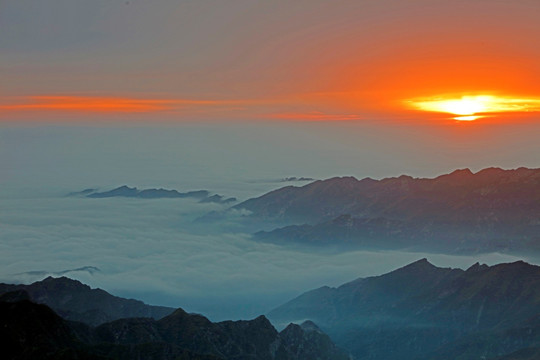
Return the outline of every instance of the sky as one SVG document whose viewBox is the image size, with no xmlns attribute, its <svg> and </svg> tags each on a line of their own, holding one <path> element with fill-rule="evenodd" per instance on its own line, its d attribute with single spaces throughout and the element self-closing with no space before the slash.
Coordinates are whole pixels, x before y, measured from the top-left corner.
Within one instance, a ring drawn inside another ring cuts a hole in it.
<svg viewBox="0 0 540 360">
<path fill-rule="evenodd" d="M 1 115 L 2 121 L 84 121 L 88 122 L 127 121 L 276 121 L 358 121 L 374 119 L 444 121 L 449 115 L 418 110 L 407 100 L 472 95 L 495 95 L 524 100 L 535 113 L 540 95 L 540 50 L 536 44 L 540 31 L 538 16 L 540 5 L 536 0 L 458 0 L 450 2 L 441 0 L 324 1 L 320 0 L 270 1 L 235 0 L 225 1 L 191 1 L 161 0 L 157 2 L 104 0 L 88 1 L 75 0 L 19 1 L 4 0 L 0 3 L 1 65 L 3 76 Z M 503 115 L 498 120 L 511 121 L 532 115 L 519 111 L 509 119 Z M 485 122 L 497 121 L 491 116 Z"/>
<path fill-rule="evenodd" d="M 185 191 L 202 189 L 243 200 L 289 184 L 279 180 L 291 176 L 323 179 L 338 176 L 383 178 L 405 174 L 415 177 L 433 177 L 459 169 L 540 167 L 540 46 L 540 2 L 536 0 L 330 0 L 225 0 L 139 0 L 0 0 L 0 282 L 30 282 L 46 275 L 90 265 L 100 268 L 100 272 L 73 271 L 69 275 L 122 296 L 133 296 L 154 304 L 182 306 L 218 319 L 254 317 L 309 289 L 325 285 L 335 286 L 360 276 L 378 275 L 427 255 L 436 265 L 466 268 L 478 260 L 491 264 L 516 258 L 499 254 L 467 257 L 402 253 L 327 253 L 251 242 L 249 233 L 237 227 L 235 218 L 202 230 L 192 220 L 220 206 L 186 201 L 70 198 L 64 195 L 87 188 L 111 189 L 124 184 L 141 188 L 160 187 Z"/>
</svg>

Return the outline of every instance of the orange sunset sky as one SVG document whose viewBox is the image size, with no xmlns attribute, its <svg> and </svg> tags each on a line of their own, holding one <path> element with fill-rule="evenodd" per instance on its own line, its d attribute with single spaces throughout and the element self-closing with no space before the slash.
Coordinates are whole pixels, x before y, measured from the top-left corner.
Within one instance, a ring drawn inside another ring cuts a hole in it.
<svg viewBox="0 0 540 360">
<path fill-rule="evenodd" d="M 454 121 L 456 115 L 475 115 L 475 121 L 524 121 L 536 124 L 540 107 L 540 2 L 533 0 L 504 1 L 500 0 L 422 0 L 322 1 L 318 0 L 276 1 L 233 0 L 229 1 L 29 1 L 0 2 L 0 64 L 2 75 L 0 118 L 3 122 L 122 121 L 253 121 L 356 121 L 379 119 L 402 121 Z M 483 96 L 492 99 L 463 112 L 463 96 L 473 100 Z M 459 101 L 443 107 L 418 105 L 426 102 Z"/>
</svg>

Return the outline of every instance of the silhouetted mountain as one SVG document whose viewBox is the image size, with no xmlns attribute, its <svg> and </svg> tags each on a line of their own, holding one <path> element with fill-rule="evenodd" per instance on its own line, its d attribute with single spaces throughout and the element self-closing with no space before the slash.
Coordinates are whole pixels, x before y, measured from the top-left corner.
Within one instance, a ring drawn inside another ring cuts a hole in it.
<svg viewBox="0 0 540 360">
<path fill-rule="evenodd" d="M 73 192 L 68 193 L 67 196 L 86 196 L 91 194 L 97 192 L 97 189 L 89 188 L 88 188 L 81 191 Z"/>
<path fill-rule="evenodd" d="M 78 281 L 64 277 L 56 278 L 49 277 L 29 285 L 0 284 L 0 294 L 20 290 L 26 291 L 32 301 L 49 306 L 66 320 L 79 321 L 92 325 L 96 325 L 121 318 L 138 317 L 150 317 L 158 319 L 170 314 L 175 309 L 159 306 L 151 306 L 137 300 L 120 298 L 112 295 L 101 289 L 92 289 L 88 286 Z"/>
<path fill-rule="evenodd" d="M 202 203 L 214 203 L 229 204 L 233 203 L 237 201 L 237 199 L 233 197 L 231 198 L 225 198 L 224 196 L 215 194 L 216 195 L 209 196 L 200 200 L 199 202 Z"/>
<path fill-rule="evenodd" d="M 0 301 L 0 337 L 2 341 L 2 359 L 9 359 L 26 360 L 47 359 L 103 359 L 99 356 L 92 355 L 85 350 L 86 346 L 77 338 L 67 322 L 54 313 L 49 307 L 25 300 L 16 302 L 8 302 Z"/>
<path fill-rule="evenodd" d="M 238 204 L 233 208 L 250 210 L 252 219 L 273 222 L 279 221 L 288 226 L 272 231 L 255 233 L 255 239 L 284 243 L 293 242 L 323 245 L 347 245 L 374 248 L 429 250 L 447 252 L 464 252 L 540 250 L 540 169 L 528 169 L 504 170 L 490 167 L 474 174 L 469 169 L 461 170 L 432 179 L 417 179 L 407 176 L 375 180 L 369 178 L 358 180 L 352 177 L 334 178 L 322 181 L 317 181 L 302 187 L 288 186 Z"/>
<path fill-rule="evenodd" d="M 158 321 L 147 319 L 132 319 L 120 320 L 99 326 L 96 330 L 102 340 L 124 345 L 154 341 L 164 342 L 176 345 L 196 353 L 212 354 L 225 359 L 343 359 L 349 359 L 346 355 L 335 347 L 327 335 L 311 330 L 305 330 L 296 325 L 291 325 L 279 334 L 264 316 L 248 321 L 228 321 L 213 323 L 201 315 L 189 314 L 179 308 L 172 314 Z M 314 358 L 311 354 L 318 354 Z"/>
<path fill-rule="evenodd" d="M 206 190 L 201 190 L 185 192 L 180 192 L 176 190 L 158 189 L 144 189 L 140 190 L 135 187 L 129 187 L 124 185 L 109 191 L 99 192 L 94 189 L 86 189 L 80 192 L 73 192 L 67 195 L 70 196 L 81 196 L 91 198 L 129 197 L 134 198 L 154 199 L 163 198 L 188 198 L 199 199 L 201 203 L 216 203 L 229 204 L 236 202 L 236 198 L 225 198 L 224 196 L 216 194 L 210 196 L 210 192 Z"/>
<path fill-rule="evenodd" d="M 305 330 L 298 325 L 291 325 L 279 334 L 264 316 L 248 321 L 230 321 L 214 323 L 199 315 L 189 314 L 180 309 L 160 320 L 145 318 L 122 319 L 93 328 L 81 323 L 66 322 L 46 306 L 24 300 L 17 302 L 0 302 L 0 335 L 3 339 L 2 358 L 7 359 L 113 359 L 212 360 L 310 360 L 314 359 L 327 360 L 347 360 L 348 356 L 336 348 L 327 335 L 310 328 Z"/>
<path fill-rule="evenodd" d="M 540 346 L 540 267 L 520 262 L 490 266 L 476 264 L 465 271 L 458 269 L 438 268 L 423 259 L 384 275 L 358 279 L 336 288 L 324 287 L 306 293 L 270 312 L 268 316 L 276 324 L 302 321 L 306 319 L 314 320 L 340 346 L 350 351 L 359 359 L 467 359 L 497 357 L 523 348 Z"/>
<path fill-rule="evenodd" d="M 292 176 L 294 177 L 287 177 L 280 180 L 280 182 L 303 182 L 312 181 L 316 180 L 314 178 L 306 177 L 298 177 Z"/>
<path fill-rule="evenodd" d="M 20 290 L 16 290 L 9 292 L 4 293 L 0 295 L 0 302 L 16 302 L 25 300 L 30 301 L 30 295 L 24 290 L 18 289 Z"/>
</svg>

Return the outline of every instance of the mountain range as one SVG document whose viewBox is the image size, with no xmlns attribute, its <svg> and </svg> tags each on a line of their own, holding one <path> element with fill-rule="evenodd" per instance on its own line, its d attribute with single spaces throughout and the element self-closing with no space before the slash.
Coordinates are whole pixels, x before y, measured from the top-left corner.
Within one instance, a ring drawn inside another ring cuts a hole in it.
<svg viewBox="0 0 540 360">
<path fill-rule="evenodd" d="M 284 244 L 295 243 L 323 246 L 358 247 L 373 249 L 393 249 L 450 253 L 513 252 L 540 251 L 540 169 L 521 168 L 513 170 L 489 168 L 473 173 L 469 169 L 459 170 L 432 179 L 414 178 L 405 175 L 379 180 L 368 178 L 358 180 L 353 177 L 340 177 L 316 181 L 301 187 L 287 186 L 235 205 L 233 209 L 248 210 L 251 222 L 281 224 L 277 228 L 254 233 L 254 239 Z"/>
<path fill-rule="evenodd" d="M 299 321 L 313 320 L 340 346 L 349 351 L 358 359 L 390 359 L 397 360 L 414 359 L 431 360 L 507 358 L 514 352 L 520 352 L 524 356 L 537 353 L 540 346 L 540 268 L 520 261 L 492 266 L 476 264 L 466 270 L 436 267 L 423 259 L 392 272 L 376 277 L 360 278 L 335 288 L 323 287 L 310 291 L 271 311 L 267 316 L 276 324 Z"/>
<path fill-rule="evenodd" d="M 329 360 L 353 359 L 360 360 L 448 360 L 452 359 L 525 360 L 537 359 L 540 352 L 540 267 L 520 261 L 490 266 L 477 263 L 465 270 L 433 266 L 427 259 L 423 259 L 383 275 L 357 279 L 335 288 L 325 286 L 305 293 L 262 316 L 249 320 L 213 323 L 203 316 L 176 309 L 150 306 L 138 301 L 119 298 L 99 289 L 93 289 L 77 281 L 66 278 L 50 278 L 28 285 L 0 284 L 0 335 L 7 345 L 3 349 L 8 359 L 153 359 L 306 360 L 310 359 Z M 282 331 L 278 332 L 268 319 Z"/>
<path fill-rule="evenodd" d="M 79 196 L 91 198 L 129 197 L 132 198 L 153 199 L 164 198 L 188 198 L 197 199 L 202 203 L 211 203 L 230 204 L 236 202 L 236 198 L 226 198 L 222 195 L 216 194 L 211 195 L 211 193 L 207 190 L 200 190 L 185 192 L 180 192 L 176 190 L 160 189 L 153 188 L 140 190 L 135 187 L 131 187 L 124 185 L 111 190 L 103 192 L 99 192 L 95 189 L 85 189 L 81 191 L 68 194 L 68 196 Z"/>
<path fill-rule="evenodd" d="M 110 294 L 102 289 L 93 289 L 79 281 L 64 277 L 55 278 L 49 276 L 45 279 L 28 285 L 20 284 L 8 284 L 0 283 L 0 294 L 21 290 L 25 291 L 33 302 L 47 305 L 64 318 L 71 321 L 79 321 L 94 326 L 122 318 L 137 317 L 147 317 L 159 319 L 171 314 L 175 309 L 167 307 L 147 305 L 138 300 L 121 298 Z"/>
<path fill-rule="evenodd" d="M 201 315 L 188 313 L 180 308 L 158 320 L 148 317 L 137 317 L 123 318 L 93 326 L 92 314 L 80 313 L 82 322 L 71 321 L 61 317 L 47 305 L 33 302 L 33 298 L 42 293 L 38 288 L 45 288 L 46 296 L 40 299 L 45 302 L 58 305 L 59 299 L 64 309 L 75 309 L 70 314 L 81 308 L 87 308 L 90 302 L 96 301 L 96 307 L 116 310 L 117 314 L 124 314 L 128 312 L 123 305 L 133 305 L 133 301 L 114 297 L 99 289 L 93 289 L 91 294 L 85 286 L 73 280 L 52 278 L 26 287 L 14 285 L 0 296 L 0 336 L 2 340 L 2 359 L 115 359 L 210 360 L 346 360 L 350 357 L 335 346 L 327 335 L 310 321 L 300 325 L 291 324 L 279 333 L 263 315 L 249 321 L 227 321 L 214 323 Z M 62 291 L 55 292 L 50 284 L 60 284 Z M 71 284 L 69 292 L 63 291 L 66 283 Z M 138 312 L 131 307 L 131 313 Z"/>
</svg>

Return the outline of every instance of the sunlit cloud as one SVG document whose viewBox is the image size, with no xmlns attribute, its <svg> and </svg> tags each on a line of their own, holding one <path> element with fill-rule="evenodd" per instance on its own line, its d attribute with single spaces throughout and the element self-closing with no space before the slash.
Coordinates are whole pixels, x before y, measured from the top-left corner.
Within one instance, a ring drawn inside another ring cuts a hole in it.
<svg viewBox="0 0 540 360">
<path fill-rule="evenodd" d="M 356 114 L 329 114 L 317 111 L 310 112 L 292 112 L 274 113 L 266 115 L 266 117 L 274 119 L 288 120 L 299 121 L 339 121 L 358 120 L 362 117 Z"/>
<path fill-rule="evenodd" d="M 490 95 L 478 95 L 474 96 L 463 96 L 459 97 L 441 96 L 430 98 L 407 100 L 406 103 L 412 108 L 423 111 L 449 113 L 447 114 L 459 115 L 453 118 L 460 121 L 472 121 L 480 118 L 479 114 L 515 112 L 536 112 L 540 111 L 540 99 L 534 98 L 518 98 Z"/>
<path fill-rule="evenodd" d="M 9 111 L 13 112 L 24 111 L 42 111 L 65 112 L 98 113 L 136 113 L 155 112 L 171 110 L 176 110 L 188 108 L 224 106 L 229 106 L 241 103 L 240 101 L 218 100 L 169 99 L 151 99 L 124 97 L 101 97 L 79 96 L 31 96 L 13 100 L 9 103 L 0 104 L 0 111 Z"/>
<path fill-rule="evenodd" d="M 81 114 L 150 114 L 157 113 L 173 115 L 178 114 L 199 118 L 223 118 L 246 119 L 260 118 L 274 120 L 303 121 L 340 121 L 357 120 L 361 117 L 356 114 L 335 112 L 311 111 L 305 110 L 306 104 L 305 99 L 290 98 L 246 99 L 220 100 L 211 99 L 145 98 L 110 96 L 77 96 L 69 95 L 57 96 L 38 96 L 14 97 L 0 100 L 0 114 L 6 115 L 31 113 L 56 114 L 60 113 Z"/>
</svg>

